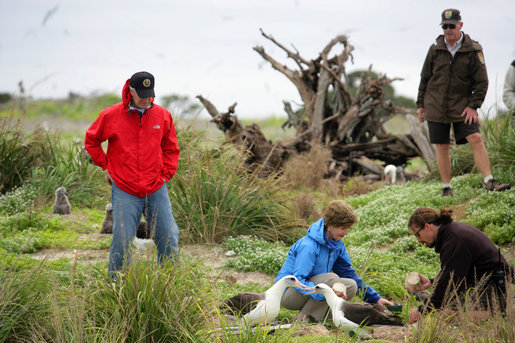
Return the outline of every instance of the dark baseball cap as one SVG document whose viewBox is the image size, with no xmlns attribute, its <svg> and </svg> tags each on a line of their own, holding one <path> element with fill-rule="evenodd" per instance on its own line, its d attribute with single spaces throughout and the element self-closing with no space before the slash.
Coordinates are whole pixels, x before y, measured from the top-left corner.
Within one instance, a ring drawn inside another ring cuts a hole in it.
<svg viewBox="0 0 515 343">
<path fill-rule="evenodd" d="M 462 17 L 461 19 L 460 11 L 456 9 L 447 9 L 442 12 L 441 16 L 442 20 L 440 24 L 440 25 L 445 24 L 456 24 L 460 22 L 461 22 Z"/>
<path fill-rule="evenodd" d="M 130 86 L 135 89 L 139 97 L 144 98 L 151 97 L 155 97 L 154 88 L 154 76 L 148 72 L 143 71 L 134 73 L 130 79 Z"/>
</svg>

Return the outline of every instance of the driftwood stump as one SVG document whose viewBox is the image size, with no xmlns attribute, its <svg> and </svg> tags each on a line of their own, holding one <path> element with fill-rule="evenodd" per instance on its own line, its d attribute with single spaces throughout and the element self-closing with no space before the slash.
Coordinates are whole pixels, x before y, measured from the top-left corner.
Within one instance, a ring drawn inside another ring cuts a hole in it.
<svg viewBox="0 0 515 343">
<path fill-rule="evenodd" d="M 315 145 L 320 144 L 330 149 L 332 153 L 329 170 L 335 171 L 326 176 L 344 179 L 355 174 L 371 174 L 382 177 L 383 173 L 383 166 L 388 164 L 405 165 L 410 158 L 420 156 L 433 160 L 430 143 L 427 147 L 423 140 L 424 135 L 419 127 L 413 126 L 416 135 L 393 135 L 386 132 L 382 125 L 396 113 L 396 109 L 390 101 L 383 99 L 383 88 L 396 79 L 390 79 L 384 75 L 373 80 L 369 75 L 362 75 L 360 86 L 353 96 L 346 85 L 345 63 L 352 58 L 353 46 L 349 43 L 346 35 L 339 35 L 330 41 L 315 59 L 304 59 L 297 50 L 287 48 L 270 35 L 261 31 L 261 35 L 287 53 L 287 57 L 293 60 L 298 68 L 292 69 L 272 57 L 260 46 L 253 47 L 255 51 L 276 70 L 280 72 L 292 82 L 298 91 L 304 106 L 295 112 L 287 101 L 283 103 L 288 120 L 281 126 L 295 128 L 296 134 L 294 138 L 281 142 L 272 142 L 266 139 L 257 124 L 244 126 L 239 122 L 235 113 L 236 102 L 222 113 L 208 100 L 201 96 L 197 96 L 228 141 L 243 148 L 247 155 L 246 165 L 253 172 L 258 166 L 262 176 L 281 169 L 290 156 L 310 150 Z"/>
</svg>

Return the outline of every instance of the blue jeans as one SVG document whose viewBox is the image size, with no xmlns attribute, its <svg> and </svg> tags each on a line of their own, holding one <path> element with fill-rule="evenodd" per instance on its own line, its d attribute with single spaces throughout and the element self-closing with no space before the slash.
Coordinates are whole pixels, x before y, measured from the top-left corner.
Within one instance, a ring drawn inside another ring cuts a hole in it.
<svg viewBox="0 0 515 343">
<path fill-rule="evenodd" d="M 130 263 L 131 253 L 130 245 L 136 233 L 137 227 L 143 214 L 147 222 L 148 226 L 157 248 L 157 257 L 159 262 L 168 257 L 173 253 L 175 257 L 178 253 L 178 249 L 179 230 L 173 216 L 171 205 L 165 182 L 162 187 L 146 197 L 141 198 L 125 192 L 117 187 L 113 181 L 112 187 L 113 229 L 113 240 L 110 249 L 110 254 L 108 268 L 108 273 L 111 278 L 115 278 L 115 272 L 121 269 L 124 263 L 124 258 L 127 257 L 128 261 L 125 263 Z"/>
</svg>

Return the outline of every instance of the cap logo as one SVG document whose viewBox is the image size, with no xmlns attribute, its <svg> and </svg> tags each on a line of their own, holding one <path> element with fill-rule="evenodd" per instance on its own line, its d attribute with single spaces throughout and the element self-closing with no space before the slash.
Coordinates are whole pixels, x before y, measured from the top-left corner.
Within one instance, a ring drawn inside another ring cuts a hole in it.
<svg viewBox="0 0 515 343">
<path fill-rule="evenodd" d="M 147 79 L 143 80 L 143 86 L 148 88 L 149 87 L 151 86 L 151 82 L 150 79 Z"/>
<path fill-rule="evenodd" d="M 452 17 L 452 13 L 453 15 L 452 11 L 446 11 L 444 15 L 445 15 L 445 19 L 451 19 Z"/>
</svg>

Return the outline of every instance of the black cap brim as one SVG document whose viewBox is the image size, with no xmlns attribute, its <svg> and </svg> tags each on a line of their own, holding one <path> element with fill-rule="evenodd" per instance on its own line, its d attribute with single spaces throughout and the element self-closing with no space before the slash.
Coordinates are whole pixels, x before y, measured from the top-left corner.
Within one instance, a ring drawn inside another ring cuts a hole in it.
<svg viewBox="0 0 515 343">
<path fill-rule="evenodd" d="M 441 21 L 440 25 L 447 24 L 452 24 L 456 25 L 461 21 L 457 20 L 453 20 L 449 19 L 450 20 L 442 20 L 442 23 Z"/>
<path fill-rule="evenodd" d="M 138 95 L 140 98 L 155 97 L 155 93 L 153 89 L 136 89 L 136 91 Z"/>
</svg>

